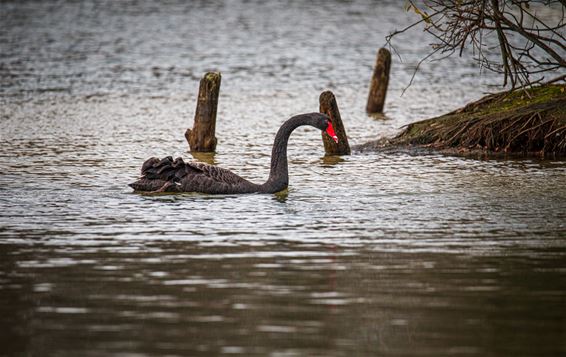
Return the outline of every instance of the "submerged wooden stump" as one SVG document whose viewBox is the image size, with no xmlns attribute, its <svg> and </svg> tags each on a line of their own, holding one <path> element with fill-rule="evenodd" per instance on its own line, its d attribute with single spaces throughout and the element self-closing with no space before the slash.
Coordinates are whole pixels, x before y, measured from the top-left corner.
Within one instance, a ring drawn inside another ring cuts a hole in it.
<svg viewBox="0 0 566 357">
<path fill-rule="evenodd" d="M 349 155 L 351 152 L 346 133 L 334 94 L 330 91 L 325 91 L 319 96 L 320 112 L 329 116 L 336 135 L 338 139 L 338 143 L 337 143 L 325 133 L 322 133 L 322 138 L 326 154 L 327 155 Z"/>
<path fill-rule="evenodd" d="M 367 113 L 371 114 L 376 113 L 383 113 L 384 106 L 389 79 L 389 75 L 391 64 L 391 54 L 387 49 L 381 48 L 378 53 L 370 87 L 366 109 Z"/>
<path fill-rule="evenodd" d="M 201 152 L 211 152 L 215 151 L 217 140 L 215 136 L 216 118 L 219 92 L 221 81 L 221 74 L 218 72 L 209 72 L 204 75 L 200 82 L 199 91 L 193 129 L 187 129 L 185 135 L 190 147 L 190 151 Z"/>
</svg>

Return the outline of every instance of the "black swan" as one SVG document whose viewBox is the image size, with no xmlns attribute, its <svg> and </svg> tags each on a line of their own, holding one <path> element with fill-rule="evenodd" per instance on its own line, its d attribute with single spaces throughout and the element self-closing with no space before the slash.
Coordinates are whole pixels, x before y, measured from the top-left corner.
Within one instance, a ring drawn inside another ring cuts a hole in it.
<svg viewBox="0 0 566 357">
<path fill-rule="evenodd" d="M 141 170 L 141 177 L 135 182 L 128 185 L 136 191 L 156 192 L 196 192 L 212 194 L 265 193 L 275 193 L 286 189 L 288 185 L 287 145 L 289 137 L 293 130 L 300 126 L 309 125 L 324 131 L 338 143 L 338 140 L 330 121 L 326 115 L 319 113 L 311 113 L 294 116 L 290 118 L 281 126 L 276 135 L 273 146 L 271 160 L 271 166 L 269 178 L 263 185 L 255 184 L 225 169 L 219 167 L 196 162 L 184 162 L 181 157 L 174 160 L 170 156 L 163 159 L 151 158 L 145 161 Z"/>
</svg>

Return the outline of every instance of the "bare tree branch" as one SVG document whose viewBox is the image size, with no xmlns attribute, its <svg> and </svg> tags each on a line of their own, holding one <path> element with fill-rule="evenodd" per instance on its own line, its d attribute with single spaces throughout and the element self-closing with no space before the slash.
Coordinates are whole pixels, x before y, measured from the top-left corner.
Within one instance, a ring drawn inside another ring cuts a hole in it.
<svg viewBox="0 0 566 357">
<path fill-rule="evenodd" d="M 432 51 L 416 66 L 417 71 L 424 60 L 429 59 L 434 61 L 448 57 L 457 52 L 459 56 L 465 55 L 467 47 L 472 50 L 472 54 L 482 69 L 502 74 L 504 86 L 510 84 L 512 88 L 528 86 L 540 81 L 531 76 L 539 77 L 544 73 L 552 71 L 564 71 L 566 64 L 564 53 L 566 49 L 566 38 L 564 32 L 566 23 L 564 19 L 566 0 L 547 0 L 543 2 L 532 0 L 422 0 L 418 8 L 412 0 L 407 0 L 407 11 L 412 10 L 420 16 L 419 20 L 401 30 L 395 31 L 385 38 L 391 48 L 393 38 L 420 24 L 424 24 L 424 30 L 438 42 L 432 44 Z M 538 16 L 541 6 L 560 9 L 560 14 L 549 23 L 549 19 Z M 497 48 L 500 58 L 498 62 L 485 50 L 490 50 L 494 39 L 497 43 Z M 409 87 L 413 81 L 416 71 L 410 80 Z M 432 58 L 436 54 L 443 54 L 438 58 Z"/>
</svg>

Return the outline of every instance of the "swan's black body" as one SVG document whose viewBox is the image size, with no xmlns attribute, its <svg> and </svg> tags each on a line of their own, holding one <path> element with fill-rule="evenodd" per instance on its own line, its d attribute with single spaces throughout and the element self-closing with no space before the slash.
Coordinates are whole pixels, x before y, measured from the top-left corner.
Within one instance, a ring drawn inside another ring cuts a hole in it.
<svg viewBox="0 0 566 357">
<path fill-rule="evenodd" d="M 275 193 L 286 189 L 288 185 L 287 145 L 289 137 L 293 130 L 300 126 L 307 125 L 313 126 L 327 132 L 335 138 L 328 116 L 318 113 L 310 113 L 295 116 L 286 121 L 277 132 L 272 151 L 270 176 L 266 183 L 260 185 L 252 183 L 228 170 L 215 166 L 194 162 L 185 162 L 180 158 L 173 160 L 171 156 L 163 159 L 150 158 L 143 164 L 140 179 L 129 185 L 136 191 L 161 192 L 197 192 L 213 194 L 264 193 Z"/>
</svg>

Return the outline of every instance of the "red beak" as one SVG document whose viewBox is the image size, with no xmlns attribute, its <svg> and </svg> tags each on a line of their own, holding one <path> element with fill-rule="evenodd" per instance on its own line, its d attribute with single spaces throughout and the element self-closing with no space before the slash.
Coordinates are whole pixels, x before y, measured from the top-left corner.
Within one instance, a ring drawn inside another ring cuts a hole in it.
<svg viewBox="0 0 566 357">
<path fill-rule="evenodd" d="M 338 139 L 336 135 L 333 127 L 330 120 L 328 120 L 327 122 L 328 124 L 328 128 L 327 126 L 326 133 L 337 143 L 338 143 Z"/>
</svg>

